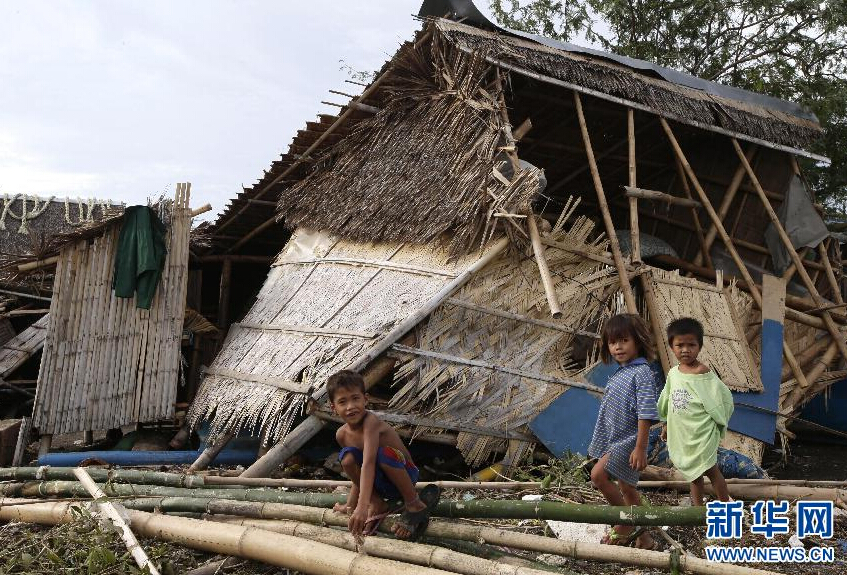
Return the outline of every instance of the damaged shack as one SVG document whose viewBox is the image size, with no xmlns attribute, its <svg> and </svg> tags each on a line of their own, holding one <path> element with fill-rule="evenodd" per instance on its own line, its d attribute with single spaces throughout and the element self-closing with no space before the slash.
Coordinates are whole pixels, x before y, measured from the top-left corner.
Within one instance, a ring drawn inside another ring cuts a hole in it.
<svg viewBox="0 0 847 575">
<path fill-rule="evenodd" d="M 606 317 L 622 311 L 645 315 L 661 343 L 666 323 L 685 314 L 699 318 L 707 328 L 705 355 L 734 392 L 736 407 L 726 444 L 758 461 L 764 444 L 792 436 L 786 425 L 806 401 L 845 376 L 843 271 L 838 242 L 829 237 L 796 159 L 827 160 L 805 150 L 821 133 L 815 117 L 794 104 L 701 80 L 646 63 L 496 28 L 472 9 L 452 18 L 423 4 L 424 28 L 389 60 L 371 83 L 335 117 L 324 116 L 309 125 L 256 185 L 244 191 L 209 230 L 210 237 L 229 238 L 225 253 L 237 254 L 258 237 L 290 238 L 275 259 L 252 307 L 232 324 L 219 353 L 206 370 L 187 417 L 190 427 L 209 423 L 211 444 L 193 467 L 201 470 L 239 431 L 259 435 L 269 451 L 243 475 L 266 476 L 332 419 L 322 393 L 327 376 L 341 368 L 361 370 L 383 417 L 409 436 L 455 444 L 470 465 L 497 460 L 516 462 L 540 441 L 554 452 L 585 450 L 604 381 L 596 343 Z M 674 357 L 661 345 L 661 369 L 668 370 Z M 276 201 L 277 214 L 268 215 L 267 202 Z"/>
</svg>

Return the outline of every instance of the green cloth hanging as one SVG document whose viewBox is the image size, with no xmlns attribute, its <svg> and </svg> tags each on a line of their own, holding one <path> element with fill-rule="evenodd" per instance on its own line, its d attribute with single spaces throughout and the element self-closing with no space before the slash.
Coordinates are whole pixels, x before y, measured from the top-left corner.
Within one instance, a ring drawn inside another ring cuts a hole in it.
<svg viewBox="0 0 847 575">
<path fill-rule="evenodd" d="M 124 212 L 123 223 L 119 238 L 114 270 L 113 287 L 116 297 L 130 298 L 137 293 L 136 307 L 142 309 L 150 309 L 153 297 L 163 269 L 167 250 L 165 242 L 165 227 L 156 214 L 149 206 L 129 206 Z"/>
</svg>

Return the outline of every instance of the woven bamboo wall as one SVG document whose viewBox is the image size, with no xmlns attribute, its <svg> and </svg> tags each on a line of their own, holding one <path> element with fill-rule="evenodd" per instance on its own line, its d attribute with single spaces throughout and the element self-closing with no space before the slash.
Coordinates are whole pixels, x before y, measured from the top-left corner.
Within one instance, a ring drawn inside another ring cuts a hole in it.
<svg viewBox="0 0 847 575">
<path fill-rule="evenodd" d="M 681 317 L 692 317 L 698 319 L 703 325 L 705 333 L 704 345 L 698 359 L 718 372 L 723 382 L 731 389 L 737 391 L 763 391 L 758 364 L 747 342 L 743 323 L 750 313 L 753 301 L 742 292 L 705 283 L 695 279 L 683 277 L 676 271 L 669 271 L 653 268 L 650 273 L 661 325 L 666 326 L 672 321 Z M 678 363 L 666 342 L 664 342 L 672 366 Z"/>
<path fill-rule="evenodd" d="M 180 350 L 187 281 L 188 245 L 191 222 L 188 185 L 179 184 L 173 205 L 162 214 L 167 227 L 167 255 L 163 272 L 150 310 L 136 309 L 136 298 L 116 298 L 111 287 L 120 225 L 108 226 L 99 237 L 69 244 L 61 251 L 57 265 L 47 333 L 37 387 L 33 419 L 41 434 L 54 434 L 109 429 L 132 423 L 172 417 L 181 360 Z"/>
<path fill-rule="evenodd" d="M 423 306 L 440 288 L 453 279 L 480 256 L 475 253 L 450 260 L 446 246 L 436 244 L 414 245 L 399 243 L 360 243 L 344 240 L 301 228 L 297 230 L 273 266 L 255 304 L 241 322 L 232 326 L 220 352 L 208 369 L 189 413 L 189 423 L 195 427 L 203 420 L 211 420 L 211 441 L 221 434 L 249 428 L 275 442 L 287 433 L 295 416 L 300 413 L 310 393 L 322 388 L 327 377 L 336 371 L 345 368 L 375 345 L 392 327 Z"/>
</svg>

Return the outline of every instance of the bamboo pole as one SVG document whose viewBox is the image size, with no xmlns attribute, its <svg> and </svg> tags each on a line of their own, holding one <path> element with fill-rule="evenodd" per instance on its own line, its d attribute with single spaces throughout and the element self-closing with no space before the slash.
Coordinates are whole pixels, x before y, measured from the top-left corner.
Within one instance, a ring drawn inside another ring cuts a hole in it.
<svg viewBox="0 0 847 575">
<path fill-rule="evenodd" d="M 652 273 L 640 274 L 640 280 L 645 304 L 646 304 L 659 358 L 664 373 L 667 374 L 671 367 L 667 349 L 665 333 L 659 321 L 659 312 L 652 286 Z"/>
<path fill-rule="evenodd" d="M 544 253 L 544 249 L 535 219 L 537 217 L 530 211 L 527 219 L 527 223 L 533 251 L 550 310 L 551 315 L 554 319 L 558 319 L 562 317 L 562 312 L 558 301 L 552 276 Z"/>
<path fill-rule="evenodd" d="M 444 517 L 518 519 L 539 519 L 604 524 L 649 525 L 705 525 L 705 508 L 589 505 L 563 503 L 556 501 L 538 501 L 477 499 L 469 501 L 442 500 L 433 510 L 433 515 Z M 113 483 L 101 487 L 108 496 L 144 498 L 148 501 L 157 500 L 162 507 L 175 511 L 203 511 L 246 515 L 245 509 L 266 513 L 275 508 L 267 506 L 290 504 L 329 508 L 347 499 L 345 494 L 336 494 L 280 491 L 263 489 L 240 489 L 228 487 L 216 489 L 169 487 Z M 88 492 L 80 483 L 71 481 L 42 481 L 38 482 L 0 484 L 0 494 L 7 496 L 30 497 L 60 496 L 65 497 L 88 497 Z M 221 511 L 230 508 L 237 511 Z"/>
<path fill-rule="evenodd" d="M 118 530 L 128 550 L 135 560 L 138 566 L 142 571 L 147 570 L 150 575 L 160 575 L 159 571 L 151 561 L 141 546 L 127 523 L 122 516 L 127 511 L 118 504 L 106 500 L 106 496 L 83 468 L 74 468 L 74 475 L 86 489 L 94 500 L 93 508 L 101 510 L 115 526 Z"/>
<path fill-rule="evenodd" d="M 756 485 L 728 483 L 727 487 L 732 498 L 748 501 L 767 499 L 779 500 L 786 499 L 792 501 L 804 500 L 831 501 L 835 503 L 847 503 L 847 492 L 843 489 L 823 487 L 808 487 L 778 484 L 770 485 Z M 654 483 L 663 483 L 662 487 L 684 492 L 689 492 L 691 483 L 684 482 L 650 482 Z M 703 485 L 707 493 L 714 494 L 713 486 L 708 482 Z M 642 487 L 649 487 L 654 485 L 646 484 Z M 641 481 L 638 486 L 642 486 Z"/>
<path fill-rule="evenodd" d="M 579 92 L 573 91 L 576 110 L 588 161 L 606 231 L 619 277 L 628 313 L 638 314 L 638 311 L 626 271 L 626 266 L 623 260 L 618 240 L 610 214 L 608 205 L 596 163 L 584 115 Z"/>
<path fill-rule="evenodd" d="M 281 478 L 277 479 L 216 476 L 212 475 L 198 475 L 130 469 L 104 469 L 93 467 L 86 470 L 96 482 L 123 483 L 191 488 L 200 488 L 221 485 L 240 486 L 333 489 L 339 487 L 350 487 L 352 483 L 346 480 L 318 480 Z M 73 480 L 75 476 L 73 467 L 48 467 L 22 467 L 0 468 L 0 481 L 63 480 Z M 446 489 L 469 490 L 519 490 L 542 489 L 542 482 L 502 481 L 496 482 L 440 481 L 420 481 L 415 486 L 421 488 L 431 484 Z"/>
<path fill-rule="evenodd" d="M 762 298 L 761 293 L 739 255 L 725 229 L 718 215 L 715 211 L 705 191 L 700 184 L 676 139 L 671 128 L 666 120 L 660 116 L 660 122 L 676 155 L 691 183 L 697 192 L 704 207 L 712 220 L 714 226 L 721 238 L 726 249 L 730 254 L 735 264 L 747 284 L 748 289 L 758 307 L 762 310 Z M 783 340 L 783 353 L 797 381 L 805 381 L 805 377 L 795 359 L 787 343 Z M 744 163 L 747 158 L 741 153 Z"/>
<path fill-rule="evenodd" d="M 637 201 L 637 197 L 629 197 L 629 204 L 630 226 L 630 260 L 633 265 L 641 263 L 640 237 Z M 633 188 L 637 185 L 636 172 L 637 168 L 636 159 L 634 118 L 634 110 L 628 107 L 627 114 L 628 167 L 628 180 L 629 186 Z"/>
<path fill-rule="evenodd" d="M 436 308 L 455 292 L 467 283 L 476 273 L 498 257 L 505 251 L 509 244 L 508 238 L 504 237 L 494 243 L 481 257 L 458 276 L 441 288 L 425 305 L 398 324 L 376 344 L 347 368 L 355 371 L 361 371 L 428 316 Z M 325 422 L 311 414 L 305 421 L 300 424 L 286 436 L 284 440 L 278 443 L 241 474 L 244 477 L 265 477 L 298 450 L 324 426 Z"/>
<path fill-rule="evenodd" d="M 393 539 L 366 537 L 360 542 L 351 533 L 327 527 L 317 526 L 309 523 L 286 520 L 269 520 L 208 516 L 204 518 L 211 521 L 257 528 L 311 540 L 349 550 L 362 552 L 370 556 L 399 560 L 415 565 L 452 570 L 465 575 L 497 573 L 499 575 L 550 575 L 550 571 L 515 565 L 454 551 L 438 546 Z"/>
<path fill-rule="evenodd" d="M 822 307 L 826 303 L 820 295 L 814 283 L 800 259 L 790 239 L 760 184 L 758 179 L 743 152 L 737 140 L 733 138 L 732 143 L 742 163 L 753 186 L 761 201 L 772 224 L 778 233 L 804 284 L 817 305 Z M 821 315 L 843 358 L 847 361 L 847 345 L 842 334 L 828 311 L 822 311 Z"/>
<path fill-rule="evenodd" d="M 18 272 L 24 272 L 29 271 L 52 265 L 58 262 L 60 256 L 54 256 L 41 260 L 37 260 L 18 265 Z"/>
<path fill-rule="evenodd" d="M 671 195 L 660 191 L 644 189 L 631 186 L 624 186 L 625 195 L 629 198 L 653 200 L 658 202 L 662 202 L 683 207 L 693 208 L 697 208 L 701 206 L 700 202 L 687 198 L 683 198 Z"/>
<path fill-rule="evenodd" d="M 207 203 L 199 207 L 190 211 L 190 218 L 193 218 L 207 212 L 212 210 L 211 204 Z"/>
<path fill-rule="evenodd" d="M 721 222 L 726 218 L 730 207 L 735 197 L 743 182 L 745 172 L 743 165 L 739 164 L 725 192 L 722 197 L 721 203 L 717 212 Z M 707 231 L 705 238 L 705 245 L 707 253 L 710 250 L 717 236 L 717 228 L 713 223 Z M 751 144 L 748 148 L 747 155 L 751 162 L 757 151 L 756 146 Z M 702 252 L 695 257 L 693 264 L 702 266 L 703 260 Z M 746 200 L 746 193 L 744 197 Z"/>
<path fill-rule="evenodd" d="M 833 298 L 836 304 L 844 304 L 844 302 L 839 285 L 834 273 L 829 257 L 828 251 L 824 241 L 818 247 L 819 253 L 824 266 L 829 284 L 833 294 Z"/>
<path fill-rule="evenodd" d="M 200 520 L 129 510 L 128 515 L 134 528 L 140 535 L 169 541 L 196 549 L 215 553 L 242 557 L 305 573 L 321 575 L 395 575 L 401 571 L 405 575 L 442 575 L 449 572 L 440 570 L 372 557 L 317 542 L 254 528 L 206 522 Z M 0 501 L 0 519 L 7 521 L 18 521 L 51 525 L 76 521 L 72 510 L 73 502 L 63 502 L 15 505 L 7 501 Z"/>
</svg>

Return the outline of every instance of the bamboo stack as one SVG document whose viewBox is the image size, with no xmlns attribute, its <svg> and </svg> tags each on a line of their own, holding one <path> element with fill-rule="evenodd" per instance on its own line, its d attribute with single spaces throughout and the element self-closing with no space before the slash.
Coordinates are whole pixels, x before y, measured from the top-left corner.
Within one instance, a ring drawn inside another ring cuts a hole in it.
<svg viewBox="0 0 847 575">
<path fill-rule="evenodd" d="M 179 373 L 181 336 L 187 286 L 188 245 L 191 222 L 189 203 L 191 184 L 178 184 L 174 201 L 160 208 L 160 216 L 169 221 L 166 239 L 167 253 L 163 271 L 150 310 L 137 309 L 135 298 L 117 298 L 111 289 L 120 225 L 109 225 L 100 236 L 75 242 L 62 249 L 58 258 L 44 350 L 38 381 L 34 411 L 34 423 L 44 435 L 113 428 L 131 423 L 172 417 Z"/>
</svg>

